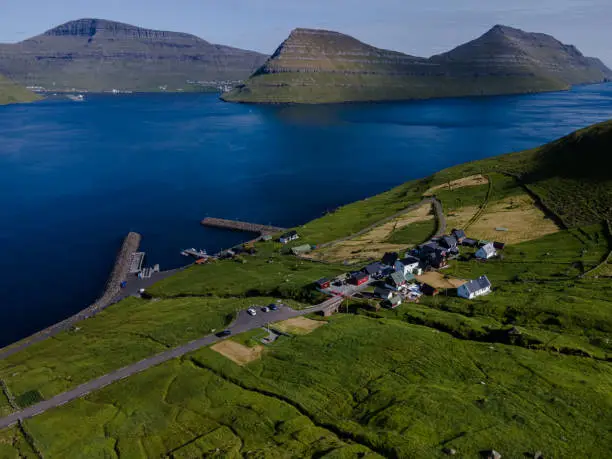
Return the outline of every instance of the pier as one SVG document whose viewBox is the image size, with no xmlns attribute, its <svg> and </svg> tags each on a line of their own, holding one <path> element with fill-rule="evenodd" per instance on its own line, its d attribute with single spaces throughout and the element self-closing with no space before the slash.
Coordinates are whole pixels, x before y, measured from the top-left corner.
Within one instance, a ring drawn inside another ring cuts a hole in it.
<svg viewBox="0 0 612 459">
<path fill-rule="evenodd" d="M 196 258 L 197 259 L 208 258 L 209 256 L 206 251 L 202 250 L 191 249 L 187 249 L 181 252 L 181 253 L 186 256 L 192 256 Z"/>
<path fill-rule="evenodd" d="M 286 229 L 278 227 L 245 222 L 235 220 L 231 220 L 208 217 L 200 221 L 203 226 L 240 231 L 256 233 L 263 235 L 286 231 Z"/>
<path fill-rule="evenodd" d="M 145 254 L 144 252 L 134 252 L 130 255 L 129 266 L 129 274 L 139 274 L 142 270 L 142 266 Z"/>
</svg>

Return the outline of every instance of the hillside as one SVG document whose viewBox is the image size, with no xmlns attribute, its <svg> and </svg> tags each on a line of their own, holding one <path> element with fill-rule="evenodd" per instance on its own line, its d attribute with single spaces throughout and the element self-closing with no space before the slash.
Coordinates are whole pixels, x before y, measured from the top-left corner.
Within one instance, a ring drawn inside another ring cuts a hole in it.
<svg viewBox="0 0 612 459">
<path fill-rule="evenodd" d="M 14 83 L 0 74 L 0 105 L 13 103 L 28 102 L 34 101 L 40 99 L 37 95 L 26 89 Z"/>
<path fill-rule="evenodd" d="M 159 86 L 168 86 L 168 89 L 188 88 L 187 80 L 200 81 L 219 81 L 244 79 L 265 61 L 265 56 L 258 53 L 210 43 L 190 34 L 146 29 L 127 24 L 99 19 L 81 19 L 63 24 L 37 36 L 15 44 L 0 44 L 0 72 L 25 85 L 35 85 L 58 89 L 73 88 L 95 91 L 109 90 L 114 88 L 126 90 L 157 90 Z"/>
<path fill-rule="evenodd" d="M 490 95 L 539 92 L 568 89 L 571 85 L 601 82 L 612 78 L 612 71 L 597 59 L 585 57 L 573 46 L 565 45 L 548 35 L 527 32 L 503 26 L 496 26 L 481 37 L 446 53 L 428 59 L 376 48 L 343 34 L 324 30 L 295 29 L 262 67 L 256 71 L 246 83 L 223 97 L 225 101 L 263 103 L 314 103 L 414 99 L 442 97 Z"/>
<path fill-rule="evenodd" d="M 612 449 L 612 302 L 612 269 L 604 269 L 612 249 L 610 216 L 612 121 L 595 125 L 535 149 L 459 165 L 340 208 L 295 229 L 301 238 L 287 246 L 273 240 L 254 243 L 255 253 L 188 267 L 150 287 L 142 298 L 129 297 L 71 329 L 0 360 L 0 418 L 29 408 L 43 412 L 0 430 L 0 457 L 239 457 L 402 458 L 488 457 L 484 452 L 494 449 L 504 457 L 605 458 Z M 440 201 L 446 228 L 464 228 L 467 237 L 504 243 L 495 257 L 476 260 L 476 248 L 463 243 L 444 269 L 429 269 L 415 276 L 419 283 L 441 283 L 439 296 L 406 297 L 396 309 L 383 308 L 374 293 L 375 281 L 356 294 L 349 294 L 335 314 L 325 318 L 311 313 L 294 322 L 273 319 L 288 308 L 303 309 L 327 297 L 312 284 L 323 277 L 337 282 L 387 252 L 390 243 L 400 255 L 429 239 L 442 220 L 426 197 Z M 458 297 L 456 284 L 485 275 L 492 284 L 491 293 L 469 299 Z M 37 404 L 99 378 L 115 374 L 119 379 L 97 387 L 87 386 L 87 394 L 75 399 L 55 399 L 51 409 Z M 348 265 L 325 258 L 338 247 L 351 242 L 350 255 L 363 260 Z M 310 254 L 325 264 L 287 254 L 289 247 L 306 243 L 316 247 Z M 128 375 L 119 369 L 165 355 L 142 372 Z M 233 333 L 212 345 L 190 346 L 228 327 Z M 285 333 L 273 342 L 266 341 L 271 329 Z M 184 344 L 190 352 L 177 358 L 176 350 Z M 262 306 L 273 302 L 280 309 L 266 312 Z M 246 307 L 257 308 L 256 317 L 245 314 Z"/>
</svg>

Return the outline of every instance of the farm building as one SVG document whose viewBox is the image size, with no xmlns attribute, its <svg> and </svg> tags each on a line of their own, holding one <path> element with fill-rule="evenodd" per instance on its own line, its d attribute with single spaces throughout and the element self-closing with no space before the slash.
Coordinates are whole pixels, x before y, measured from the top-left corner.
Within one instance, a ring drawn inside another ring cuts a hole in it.
<svg viewBox="0 0 612 459">
<path fill-rule="evenodd" d="M 331 285 L 331 281 L 325 278 L 322 278 L 315 282 L 315 283 L 319 289 L 326 289 L 330 287 Z"/>
<path fill-rule="evenodd" d="M 272 236 L 269 234 L 265 234 L 261 236 L 261 240 L 264 241 L 268 241 L 272 240 Z"/>
<path fill-rule="evenodd" d="M 352 285 L 358 286 L 362 285 L 368 282 L 369 278 L 369 276 L 365 273 L 361 272 L 357 272 L 357 273 L 352 274 L 349 280 L 349 283 L 354 284 Z"/>
<path fill-rule="evenodd" d="M 494 243 L 486 243 L 488 244 L 482 246 L 475 254 L 475 257 L 479 259 L 489 259 L 497 255 L 497 253 L 493 244 Z"/>
<path fill-rule="evenodd" d="M 395 270 L 403 275 L 410 274 L 414 272 L 419 270 L 420 260 L 413 256 L 409 256 L 395 262 Z"/>
<path fill-rule="evenodd" d="M 489 280 L 486 276 L 481 276 L 479 279 L 473 280 L 462 285 L 457 289 L 457 293 L 460 297 L 468 299 L 472 299 L 479 296 L 485 295 L 491 292 L 491 284 Z"/>
<path fill-rule="evenodd" d="M 297 232 L 298 231 L 292 230 L 280 236 L 279 241 L 280 242 L 284 244 L 286 244 L 292 241 L 299 239 L 299 236 Z"/>
<path fill-rule="evenodd" d="M 394 295 L 393 291 L 390 290 L 385 288 L 377 287 L 376 287 L 374 291 L 374 294 L 378 297 L 382 299 L 388 300 Z"/>
</svg>

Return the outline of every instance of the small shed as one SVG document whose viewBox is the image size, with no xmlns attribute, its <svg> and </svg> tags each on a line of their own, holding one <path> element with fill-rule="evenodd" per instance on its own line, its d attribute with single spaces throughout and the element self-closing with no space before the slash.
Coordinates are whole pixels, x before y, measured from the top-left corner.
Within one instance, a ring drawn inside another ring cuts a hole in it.
<svg viewBox="0 0 612 459">
<path fill-rule="evenodd" d="M 303 245 L 292 247 L 291 250 L 292 253 L 297 256 L 302 255 L 308 253 L 312 251 L 312 247 L 308 244 L 303 244 Z"/>
<path fill-rule="evenodd" d="M 319 289 L 326 289 L 330 287 L 331 285 L 331 281 L 325 278 L 322 278 L 315 282 L 315 283 Z"/>
<path fill-rule="evenodd" d="M 399 295 L 393 295 L 388 301 L 390 305 L 391 308 L 394 309 L 398 307 L 398 306 L 402 304 L 402 297 Z"/>
<path fill-rule="evenodd" d="M 264 241 L 268 241 L 272 240 L 272 236 L 269 234 L 265 234 L 261 236 L 261 240 Z"/>
<path fill-rule="evenodd" d="M 369 278 L 369 277 L 366 273 L 362 272 L 358 272 L 353 274 L 352 274 L 349 280 L 349 283 L 354 284 L 352 285 L 358 286 L 362 285 L 368 282 Z"/>
<path fill-rule="evenodd" d="M 423 284 L 421 287 L 421 292 L 426 295 L 429 296 L 435 296 L 439 294 L 439 290 L 432 286 L 428 284 Z"/>
<path fill-rule="evenodd" d="M 494 248 L 498 250 L 503 250 L 505 247 L 505 243 L 496 241 L 496 242 L 493 243 Z"/>
<path fill-rule="evenodd" d="M 498 254 L 497 253 L 493 244 L 494 243 L 486 243 L 488 244 L 482 246 L 477 252 L 476 250 L 475 256 L 476 258 L 485 260 L 496 256 Z"/>
</svg>

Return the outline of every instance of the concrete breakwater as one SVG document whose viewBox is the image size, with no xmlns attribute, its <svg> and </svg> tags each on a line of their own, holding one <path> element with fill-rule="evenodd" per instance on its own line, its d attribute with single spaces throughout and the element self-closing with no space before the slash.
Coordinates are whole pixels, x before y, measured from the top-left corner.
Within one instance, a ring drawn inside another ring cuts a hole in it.
<svg viewBox="0 0 612 459">
<path fill-rule="evenodd" d="M 265 234 L 270 234 L 284 231 L 287 229 L 278 227 L 245 222 L 234 220 L 230 220 L 217 218 L 207 217 L 200 222 L 204 226 L 226 229 L 256 233 Z"/>
<path fill-rule="evenodd" d="M 49 337 L 53 336 L 63 331 L 70 329 L 75 323 L 91 317 L 114 303 L 114 299 L 119 293 L 121 288 L 120 284 L 128 275 L 131 254 L 137 251 L 140 245 L 141 239 L 141 235 L 131 231 L 125 238 L 117 255 L 113 269 L 108 279 L 102 294 L 93 304 L 74 315 L 62 321 L 52 325 L 32 335 L 6 347 L 0 350 L 0 359 L 5 358 Z"/>
</svg>

